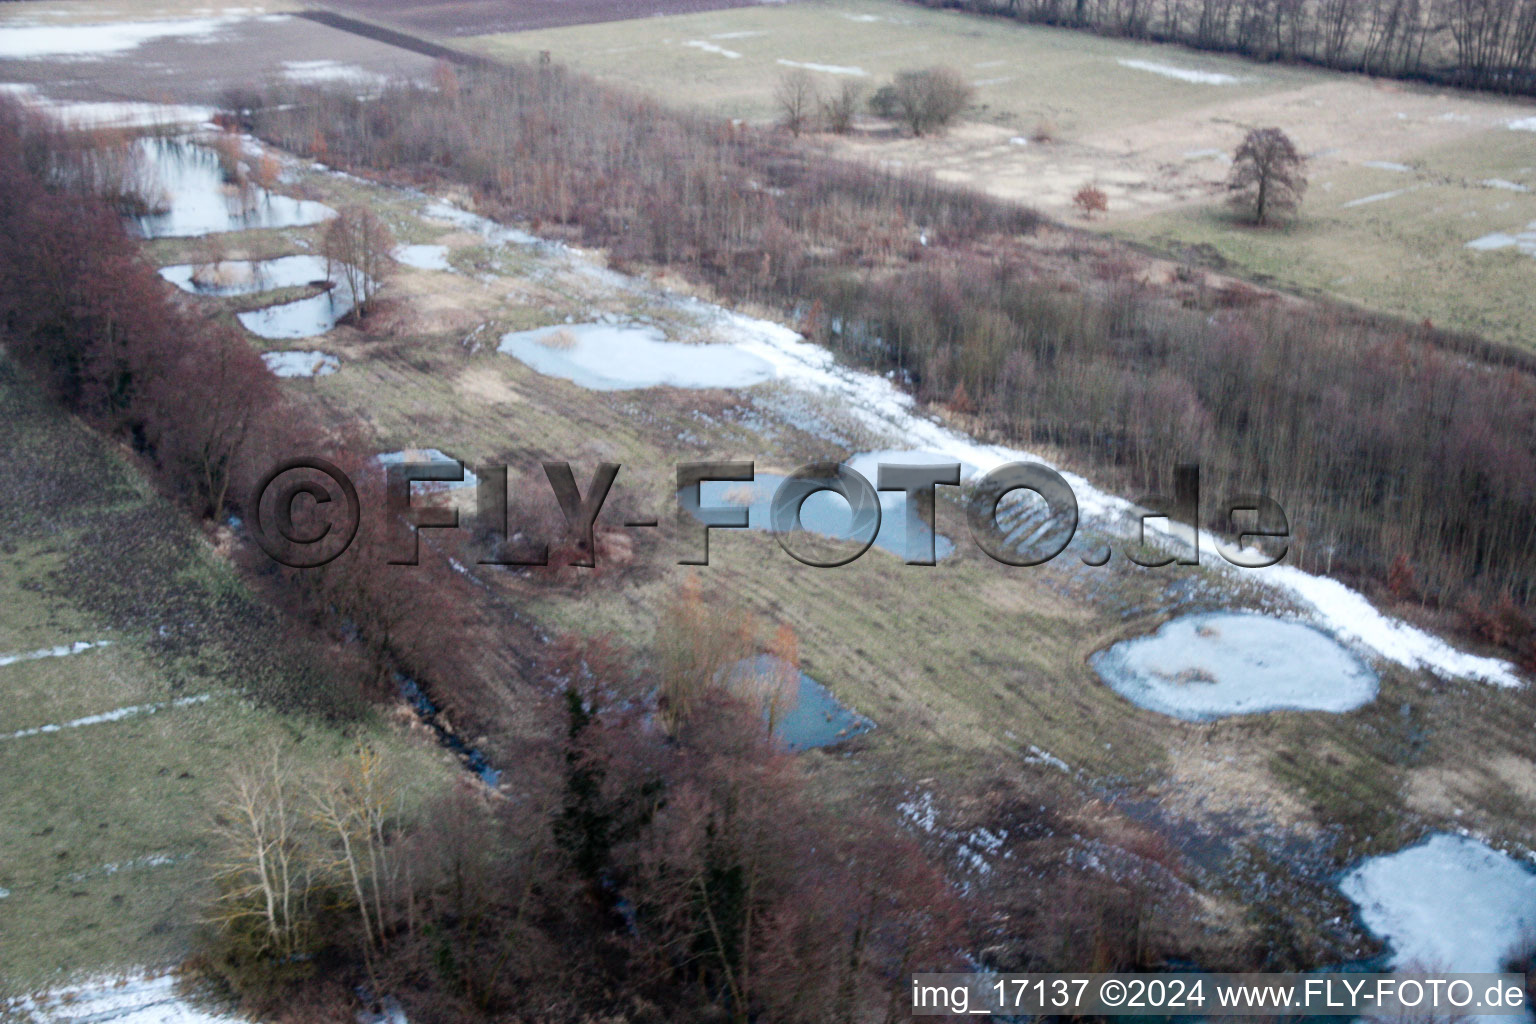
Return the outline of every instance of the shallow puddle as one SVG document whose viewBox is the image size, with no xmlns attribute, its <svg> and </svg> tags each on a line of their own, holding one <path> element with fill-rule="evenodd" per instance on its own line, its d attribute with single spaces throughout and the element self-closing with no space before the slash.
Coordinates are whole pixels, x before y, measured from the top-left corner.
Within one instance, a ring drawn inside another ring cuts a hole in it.
<svg viewBox="0 0 1536 1024">
<path fill-rule="evenodd" d="M 798 673 L 798 683 L 795 692 L 779 710 L 774 733 L 792 752 L 829 746 L 872 729 L 874 722 L 840 704 L 827 688 L 802 671 Z M 770 676 L 785 669 L 784 663 L 773 656 L 763 654 L 739 664 L 732 684 L 748 682 L 754 677 Z"/>
</svg>

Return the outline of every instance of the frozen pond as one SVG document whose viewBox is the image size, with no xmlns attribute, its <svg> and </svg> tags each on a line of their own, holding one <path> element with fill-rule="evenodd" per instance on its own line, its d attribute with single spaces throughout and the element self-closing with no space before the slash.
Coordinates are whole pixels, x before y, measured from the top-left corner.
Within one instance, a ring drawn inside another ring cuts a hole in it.
<svg viewBox="0 0 1536 1024">
<path fill-rule="evenodd" d="M 1152 635 L 1126 640 L 1090 657 L 1090 664 L 1111 688 L 1136 705 L 1188 721 L 1208 721 L 1232 715 L 1284 710 L 1346 712 L 1374 700 L 1378 687 L 1377 676 L 1361 659 L 1326 634 L 1308 625 L 1251 613 L 1227 612 L 1188 615 L 1172 620 Z"/>
<path fill-rule="evenodd" d="M 307 285 L 328 280 L 330 276 L 326 258 L 314 255 L 298 254 L 263 260 L 231 260 L 212 263 L 171 265 L 159 269 L 159 275 L 183 291 L 199 295 L 220 296 L 241 295 Z"/>
<path fill-rule="evenodd" d="M 504 335 L 498 350 L 513 356 L 540 373 L 569 380 L 592 390 L 611 391 L 663 386 L 686 388 L 744 388 L 771 379 L 775 374 L 770 363 L 729 344 L 688 344 L 669 341 L 659 327 L 624 321 L 596 322 L 551 326 Z"/>
<path fill-rule="evenodd" d="M 153 204 L 159 212 L 131 218 L 138 232 L 145 238 L 190 237 L 252 229 L 295 227 L 317 224 L 336 215 L 333 209 L 321 203 L 281 195 L 253 185 L 243 188 L 226 183 L 218 155 L 208 148 L 185 141 L 147 138 L 138 141 L 150 178 Z"/>
<path fill-rule="evenodd" d="M 783 475 L 758 472 L 753 482 L 707 481 L 700 484 L 700 505 L 704 508 L 719 506 L 747 506 L 749 530 L 771 530 L 771 505 L 774 494 L 785 479 Z M 837 540 L 855 540 L 867 535 L 870 523 L 865 520 L 855 523 L 851 507 L 840 494 L 825 491 L 813 494 L 802 503 L 800 522 L 806 531 Z M 881 492 L 881 518 L 874 545 L 903 558 L 907 557 L 904 495 L 900 492 Z M 942 560 L 954 551 L 954 543 L 944 536 L 935 536 L 935 559 Z M 877 483 L 874 467 L 853 466 L 865 474 L 872 487 Z"/>
<path fill-rule="evenodd" d="M 284 378 L 327 376 L 339 370 L 339 360 L 334 356 L 318 351 L 276 351 L 263 353 L 262 358 L 270 371 L 277 377 Z"/>
<path fill-rule="evenodd" d="M 352 310 L 354 304 L 351 291 L 344 277 L 332 287 L 313 296 L 237 314 L 238 321 L 253 334 L 261 338 L 277 340 L 309 338 L 324 334 L 333 328 L 338 321 Z"/>
<path fill-rule="evenodd" d="M 1341 892 L 1357 905 L 1362 923 L 1390 945 L 1393 968 L 1412 966 L 1447 972 L 1495 972 L 1503 970 L 1503 960 L 1536 933 L 1536 873 L 1527 865 L 1472 838 L 1440 833 L 1419 844 L 1388 855 L 1369 858 L 1350 870 L 1340 882 Z"/>
<path fill-rule="evenodd" d="M 832 745 L 872 729 L 873 722 L 841 705 L 828 689 L 803 672 L 798 672 L 798 689 L 790 707 L 780 708 L 774 734 L 793 752 Z M 739 664 L 733 682 L 751 675 L 768 675 L 781 670 L 784 663 L 773 656 L 765 654 Z"/>
</svg>

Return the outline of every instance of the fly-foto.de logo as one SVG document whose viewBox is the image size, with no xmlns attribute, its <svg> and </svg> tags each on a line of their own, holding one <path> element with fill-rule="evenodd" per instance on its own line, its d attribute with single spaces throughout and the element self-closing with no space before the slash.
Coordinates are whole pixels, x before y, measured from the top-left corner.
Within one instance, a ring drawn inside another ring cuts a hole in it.
<svg viewBox="0 0 1536 1024">
<path fill-rule="evenodd" d="M 879 541 L 914 566 L 935 566 L 942 538 L 935 529 L 939 488 L 961 486 L 960 462 L 878 463 L 875 482 L 844 463 L 810 462 L 785 476 L 758 475 L 754 461 L 685 462 L 676 466 L 676 507 L 669 523 L 684 547 L 679 565 L 709 565 L 711 530 L 768 528 L 786 553 L 807 566 L 830 568 L 851 564 Z M 532 538 L 509 518 L 509 467 L 490 466 L 468 471 L 464 463 L 450 460 L 381 464 L 386 560 L 393 565 L 418 565 L 421 531 L 472 529 L 490 542 L 482 565 L 547 566 L 552 537 Z M 247 505 L 252 536 L 270 558 L 293 568 L 321 567 L 346 552 L 357 534 L 363 506 L 353 479 L 335 464 L 319 457 L 299 457 L 279 463 L 260 480 Z M 1059 472 L 1039 462 L 1014 462 L 998 466 L 967 485 L 963 493 L 966 527 L 977 548 L 999 563 L 1023 567 L 1043 564 L 1061 555 L 1077 536 L 1081 513 L 1073 488 Z M 1133 507 L 1137 525 L 1123 552 L 1137 566 L 1198 565 L 1202 508 L 1198 465 L 1176 466 L 1173 496 L 1148 495 Z M 1280 562 L 1287 552 L 1290 524 L 1282 507 L 1266 495 L 1242 494 L 1223 501 L 1217 521 L 1236 542 L 1214 541 L 1220 555 L 1234 566 L 1257 569 Z M 622 466 L 600 462 L 583 489 L 569 462 L 543 462 L 542 469 L 564 521 L 564 534 L 581 554 L 568 564 L 595 567 L 594 530 Z M 432 501 L 412 490 L 417 483 L 434 492 L 474 487 L 473 522 L 465 522 L 457 503 Z M 1102 566 L 1113 556 L 1109 543 L 1099 540 L 1078 553 L 1085 565 Z M 883 532 L 882 491 L 901 512 L 902 530 Z M 1148 520 L 1164 520 L 1172 549 L 1149 543 Z M 621 524 L 628 529 L 661 529 L 661 517 L 631 519 Z M 833 507 L 836 527 L 824 526 L 827 515 L 809 511 Z M 746 502 L 722 486 L 747 487 Z M 706 501 L 706 486 L 721 494 Z"/>
</svg>

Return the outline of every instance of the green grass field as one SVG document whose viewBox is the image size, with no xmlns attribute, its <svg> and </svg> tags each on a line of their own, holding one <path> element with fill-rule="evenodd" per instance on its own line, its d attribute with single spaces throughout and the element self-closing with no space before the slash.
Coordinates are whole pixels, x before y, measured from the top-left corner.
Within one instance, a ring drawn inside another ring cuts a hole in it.
<svg viewBox="0 0 1536 1024">
<path fill-rule="evenodd" d="M 137 470 L 109 445 L 46 403 L 9 362 L 0 356 L 0 435 L 12 461 L 0 508 L 0 657 L 85 642 L 105 644 L 70 655 L 0 664 L 0 942 L 0 997 L 56 985 L 74 976 L 175 963 L 188 953 L 207 890 L 206 837 L 215 795 L 231 764 L 275 748 L 300 768 L 318 766 L 362 741 L 383 747 L 422 781 L 447 776 L 444 755 L 398 735 L 370 711 L 335 725 L 311 713 L 277 710 L 291 685 L 319 688 L 326 683 L 302 657 L 286 651 L 272 620 L 176 509 L 146 487 Z M 290 695 L 299 703 L 325 704 L 311 695 Z"/>
</svg>

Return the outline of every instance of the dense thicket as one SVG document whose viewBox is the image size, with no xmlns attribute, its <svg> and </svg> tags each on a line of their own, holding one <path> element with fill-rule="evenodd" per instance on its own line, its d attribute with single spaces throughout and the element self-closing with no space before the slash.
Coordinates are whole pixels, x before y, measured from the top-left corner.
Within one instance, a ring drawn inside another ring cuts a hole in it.
<svg viewBox="0 0 1536 1024">
<path fill-rule="evenodd" d="M 1130 38 L 1170 42 L 1257 58 L 1307 62 L 1343 70 L 1432 81 L 1459 86 L 1526 94 L 1536 92 L 1536 0 L 916 0 L 926 6 L 947 7 Z"/>
<path fill-rule="evenodd" d="M 1044 266 L 1038 253 L 1013 240 L 1038 224 L 1029 212 L 919 177 L 895 175 L 819 157 L 774 135 L 669 112 L 553 68 L 520 67 L 431 91 L 401 87 L 374 103 L 337 93 L 317 93 L 258 112 L 256 126 L 280 144 L 362 167 L 422 177 L 444 176 L 474 187 L 485 208 L 609 250 L 620 265 L 635 261 L 672 266 L 705 279 L 733 298 L 767 302 L 794 311 L 806 330 L 854 362 L 895 372 L 919 397 L 982 413 L 980 425 L 1026 445 L 1057 445 L 1083 467 L 1130 492 L 1164 490 L 1175 462 L 1198 461 L 1209 497 L 1261 490 L 1282 503 L 1294 527 L 1291 561 L 1309 569 L 1389 581 L 1397 595 L 1467 610 L 1471 622 L 1492 639 L 1508 643 L 1524 630 L 1536 556 L 1536 381 L 1526 371 L 1479 358 L 1477 346 L 1451 346 L 1431 329 L 1314 306 L 1270 301 L 1238 285 L 1175 301 L 1146 284 L 1133 259 L 1088 249 L 1075 269 Z"/>
</svg>

